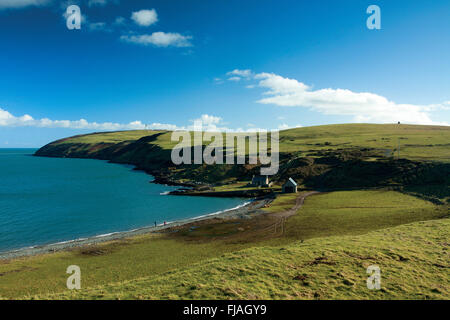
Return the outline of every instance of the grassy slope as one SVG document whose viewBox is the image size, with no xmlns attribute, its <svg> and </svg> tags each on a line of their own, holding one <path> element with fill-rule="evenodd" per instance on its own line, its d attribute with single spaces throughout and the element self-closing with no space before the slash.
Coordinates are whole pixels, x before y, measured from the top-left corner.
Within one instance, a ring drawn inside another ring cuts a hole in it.
<svg viewBox="0 0 450 320">
<path fill-rule="evenodd" d="M 307 127 L 280 131 L 280 152 L 307 152 L 352 147 L 385 149 L 396 150 L 398 141 L 400 141 L 401 157 L 414 160 L 429 160 L 450 161 L 450 127 L 440 126 L 395 125 L 359 124 L 344 124 L 340 125 L 330 125 Z M 92 134 L 74 137 L 57 141 L 54 145 L 71 143 L 91 145 L 102 143 L 118 143 L 126 141 L 134 141 L 149 135 L 160 134 L 153 143 L 164 149 L 171 149 L 176 143 L 171 141 L 171 132 L 137 130 L 131 131 Z"/>
<path fill-rule="evenodd" d="M 377 191 L 334 192 L 321 196 L 313 196 L 307 200 L 307 204 L 301 213 L 291 218 L 287 227 L 286 236 L 296 239 L 305 239 L 322 236 L 336 235 L 359 234 L 378 229 L 423 220 L 437 218 L 443 215 L 445 207 L 435 206 L 428 202 L 409 196 L 404 196 L 397 192 L 388 192 L 381 190 Z"/>
<path fill-rule="evenodd" d="M 198 241 L 188 241 L 184 238 L 177 238 L 161 235 L 147 235 L 132 239 L 96 246 L 90 249 L 80 249 L 48 255 L 20 259 L 7 262 L 0 262 L 0 296 L 7 298 L 21 297 L 25 295 L 33 296 L 37 294 L 44 296 L 49 293 L 64 292 L 66 278 L 65 269 L 72 264 L 79 265 L 82 270 L 83 288 L 95 290 L 90 292 L 82 291 L 93 298 L 97 296 L 95 287 L 112 285 L 118 282 L 125 282 L 144 277 L 147 282 L 157 281 L 164 282 L 170 271 L 180 275 L 184 269 L 194 267 L 200 263 L 199 268 L 205 272 L 210 259 L 217 258 L 224 254 L 241 255 L 238 250 L 254 247 L 265 247 L 259 251 L 253 254 L 272 252 L 273 256 L 281 251 L 270 247 L 292 245 L 297 241 L 321 237 L 364 234 L 366 232 L 404 223 L 441 217 L 448 213 L 448 208 L 434 205 L 425 201 L 393 191 L 345 191 L 314 196 L 307 199 L 304 206 L 296 215 L 287 220 L 286 235 L 257 242 L 240 241 L 239 238 Z M 295 199 L 292 195 L 282 195 L 266 211 L 277 212 L 292 207 Z M 151 297 L 169 297 L 169 291 L 157 287 Z M 202 233 L 202 227 L 191 232 L 198 235 Z M 208 298 L 221 297 L 212 291 Z M 141 293 L 140 289 L 129 294 L 137 296 Z M 326 240 L 317 240 L 317 248 Z M 175 286 L 177 279 L 166 287 Z M 323 203 L 326 210 L 319 209 Z M 355 244 L 354 250 L 358 250 L 359 245 Z M 239 224 L 230 226 L 238 229 Z M 431 254 L 427 259 L 435 259 Z M 280 289 L 280 298 L 284 289 Z M 303 252 L 297 259 L 302 259 Z M 263 281 L 268 285 L 268 278 Z M 340 242 L 335 238 L 335 244 Z M 336 252 L 341 250 L 336 246 Z M 429 250 L 423 247 L 419 250 Z M 373 254 L 377 252 L 375 247 Z"/>
<path fill-rule="evenodd" d="M 191 267 L 170 272 L 158 277 L 143 278 L 130 281 L 112 283 L 87 290 L 65 292 L 53 295 L 40 295 L 29 298 L 69 299 L 67 298 L 86 299 L 311 299 L 315 298 L 326 299 L 450 299 L 449 247 L 448 240 L 450 236 L 450 219 L 432 221 L 415 223 L 356 236 L 316 238 L 305 242 L 297 242 L 281 247 L 263 247 L 247 249 L 202 262 Z M 371 265 L 378 265 L 381 269 L 381 290 L 368 290 L 366 286 L 366 268 Z"/>
<path fill-rule="evenodd" d="M 401 157 L 413 160 L 429 160 L 450 161 L 450 127 L 438 126 L 403 125 L 354 124 L 341 124 L 300 128 L 283 131 L 280 137 L 282 141 L 280 150 L 283 151 L 308 150 L 314 150 L 333 149 L 349 147 L 374 148 L 396 150 L 398 141 L 400 141 Z M 330 145 L 325 145 L 326 142 L 330 142 Z"/>
</svg>

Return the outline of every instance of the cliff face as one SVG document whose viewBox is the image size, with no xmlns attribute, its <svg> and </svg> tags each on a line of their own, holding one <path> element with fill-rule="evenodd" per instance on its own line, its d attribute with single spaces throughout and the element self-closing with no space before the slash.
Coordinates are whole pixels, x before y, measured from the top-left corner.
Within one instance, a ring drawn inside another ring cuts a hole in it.
<svg viewBox="0 0 450 320">
<path fill-rule="evenodd" d="M 84 158 L 106 160 L 116 163 L 130 164 L 136 166 L 136 169 L 144 171 L 155 176 L 156 179 L 166 183 L 164 179 L 168 172 L 168 168 L 172 166 L 171 159 L 171 151 L 161 147 L 155 142 L 161 133 L 157 133 L 134 140 L 130 140 L 120 141 L 116 143 L 110 142 L 85 143 L 81 142 L 71 142 L 70 138 L 53 142 L 39 149 L 34 156 L 73 158 Z"/>
</svg>

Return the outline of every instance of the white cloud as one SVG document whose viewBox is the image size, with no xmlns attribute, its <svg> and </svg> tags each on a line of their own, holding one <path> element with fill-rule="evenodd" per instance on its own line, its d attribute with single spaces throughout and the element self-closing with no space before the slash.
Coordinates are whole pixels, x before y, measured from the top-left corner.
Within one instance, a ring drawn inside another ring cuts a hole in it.
<svg viewBox="0 0 450 320">
<path fill-rule="evenodd" d="M 179 127 L 179 130 L 192 130 L 199 131 L 200 129 L 194 125 L 199 122 L 201 122 L 201 131 L 216 132 L 231 132 L 236 133 L 261 132 L 265 132 L 270 131 L 266 128 L 259 128 L 252 124 L 246 124 L 250 128 L 245 129 L 241 128 L 231 128 L 226 126 L 221 117 L 214 116 L 206 114 L 202 114 L 200 118 L 190 121 L 194 124 L 186 127 Z M 278 131 L 280 129 L 271 129 L 274 131 Z"/>
<path fill-rule="evenodd" d="M 223 119 L 219 117 L 206 114 L 204 114 L 198 119 L 200 120 L 205 124 L 207 125 L 212 124 L 217 124 L 221 122 L 222 120 Z"/>
<path fill-rule="evenodd" d="M 47 118 L 39 119 L 35 119 L 31 116 L 27 114 L 19 117 L 17 117 L 5 110 L 0 108 L 0 127 L 28 127 L 51 128 L 59 128 L 82 129 L 108 131 L 117 130 L 129 130 L 146 129 L 144 128 L 159 130 L 174 130 L 178 129 L 176 125 L 158 123 L 154 123 L 146 125 L 140 121 L 135 121 L 125 124 L 109 122 L 100 123 L 94 122 L 88 122 L 87 120 L 83 119 L 73 121 L 69 120 L 52 120 Z"/>
<path fill-rule="evenodd" d="M 399 104 L 389 100 L 382 96 L 367 92 L 356 92 L 346 89 L 335 89 L 329 88 L 316 90 L 312 90 L 311 87 L 297 80 L 287 78 L 271 73 L 260 73 L 253 76 L 253 79 L 258 80 L 257 85 L 268 90 L 263 93 L 263 97 L 256 102 L 263 104 L 270 104 L 287 107 L 304 107 L 328 115 L 350 116 L 354 122 L 387 123 L 395 123 L 397 122 L 430 125 L 449 125 L 448 123 L 442 122 L 436 122 L 431 119 L 430 111 L 434 108 L 446 109 L 446 104 L 430 105 Z"/>
<path fill-rule="evenodd" d="M 40 6 L 48 4 L 51 0 L 0 0 L 0 9 L 11 9 L 22 8 L 30 6 Z"/>
<path fill-rule="evenodd" d="M 265 93 L 269 95 L 284 94 L 293 94 L 303 92 L 309 89 L 309 87 L 302 83 L 294 79 L 284 78 L 278 75 L 271 73 L 262 73 L 255 75 L 255 79 L 260 79 L 259 84 L 260 87 L 265 87 L 271 90 Z"/>
<path fill-rule="evenodd" d="M 153 45 L 159 47 L 167 47 L 171 46 L 178 47 L 191 47 L 192 45 L 190 41 L 193 38 L 190 36 L 185 36 L 178 33 L 155 32 L 150 35 L 147 34 L 134 36 L 136 35 L 129 36 L 125 35 L 121 36 L 120 40 L 127 42 L 144 45 Z"/>
<path fill-rule="evenodd" d="M 158 21 L 158 17 L 156 11 L 153 9 L 149 10 L 142 10 L 135 12 L 132 13 L 131 18 L 137 24 L 141 26 L 149 26 L 157 22 Z"/>
<path fill-rule="evenodd" d="M 227 131 L 231 130 L 228 128 L 223 126 L 222 122 L 222 118 L 216 116 L 205 114 L 201 115 L 201 117 L 190 121 L 194 124 L 185 128 L 183 129 L 185 130 L 190 130 L 216 132 Z M 201 125 L 201 127 L 200 128 L 197 126 Z"/>
<path fill-rule="evenodd" d="M 427 105 L 426 108 L 427 111 L 447 110 L 450 110 L 450 101 L 447 101 L 440 104 L 437 104 Z"/>
<path fill-rule="evenodd" d="M 283 123 L 284 124 L 280 124 L 278 127 L 279 130 L 285 130 L 294 128 L 298 128 L 302 127 L 302 125 L 298 125 L 300 124 L 293 126 L 291 126 L 287 124 Z"/>
<path fill-rule="evenodd" d="M 227 73 L 228 76 L 237 76 L 245 78 L 250 78 L 252 75 L 252 71 L 249 69 L 244 70 L 236 69 Z"/>
<path fill-rule="evenodd" d="M 1 108 L 0 109 L 0 127 L 27 127 L 50 128 L 57 128 L 80 129 L 104 131 L 125 130 L 154 129 L 153 130 L 194 130 L 194 124 L 187 126 L 179 126 L 172 124 L 157 123 L 145 124 L 141 121 L 135 121 L 125 124 L 109 122 L 98 123 L 96 122 L 88 122 L 87 120 L 83 119 L 73 121 L 71 120 L 52 120 L 47 118 L 35 119 L 31 116 L 27 114 L 20 116 L 15 116 L 9 112 Z M 199 118 L 191 121 L 193 124 L 196 121 L 201 121 L 204 131 L 223 131 L 230 130 L 229 128 L 218 126 L 222 121 L 222 118 L 212 115 L 204 114 Z"/>
<path fill-rule="evenodd" d="M 236 82 L 242 80 L 240 79 L 244 79 L 248 80 L 251 78 L 252 74 L 251 70 L 248 69 L 244 70 L 236 69 L 225 74 L 230 77 L 227 79 L 230 81 L 234 81 Z"/>
</svg>

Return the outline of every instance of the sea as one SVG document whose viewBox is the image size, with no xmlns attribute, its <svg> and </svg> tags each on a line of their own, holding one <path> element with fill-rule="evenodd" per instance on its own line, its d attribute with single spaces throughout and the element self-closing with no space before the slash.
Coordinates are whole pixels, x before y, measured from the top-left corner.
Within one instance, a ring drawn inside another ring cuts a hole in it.
<svg viewBox="0 0 450 320">
<path fill-rule="evenodd" d="M 32 156 L 37 149 L 0 149 L 0 253 L 18 249 L 105 235 L 116 232 L 122 232 L 171 222 L 220 212 L 241 206 L 247 200 L 236 198 L 225 198 L 174 196 L 166 195 L 177 187 L 151 183 L 153 177 L 141 171 L 133 170 L 132 166 L 110 163 L 106 161 L 87 159 L 53 158 L 38 157 Z"/>
</svg>

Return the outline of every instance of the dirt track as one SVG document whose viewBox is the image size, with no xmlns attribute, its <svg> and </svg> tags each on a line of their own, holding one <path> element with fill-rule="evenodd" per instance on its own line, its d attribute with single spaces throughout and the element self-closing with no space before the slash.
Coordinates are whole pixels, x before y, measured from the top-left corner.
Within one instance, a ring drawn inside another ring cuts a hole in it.
<svg viewBox="0 0 450 320">
<path fill-rule="evenodd" d="M 321 193 L 316 191 L 310 191 L 312 192 L 302 193 L 297 196 L 294 206 L 287 210 L 278 212 L 270 213 L 259 210 L 255 210 L 248 213 L 247 218 L 242 216 L 222 217 L 218 219 L 210 219 L 194 222 L 190 224 L 167 230 L 167 235 L 176 238 L 192 241 L 205 241 L 222 240 L 234 243 L 241 242 L 255 242 L 285 235 L 285 227 L 286 219 L 296 214 L 304 203 L 306 197 Z"/>
<path fill-rule="evenodd" d="M 287 218 L 293 215 L 300 209 L 303 204 L 306 197 L 316 194 L 321 193 L 317 191 L 312 191 L 307 193 L 299 195 L 296 200 L 296 203 L 291 209 L 273 214 L 275 216 L 277 216 L 281 218 Z"/>
<path fill-rule="evenodd" d="M 299 195 L 296 200 L 296 204 L 290 209 L 285 211 L 279 212 L 272 214 L 272 218 L 273 217 L 277 218 L 277 221 L 272 225 L 268 228 L 273 228 L 275 234 L 280 233 L 280 236 L 281 235 L 285 233 L 285 229 L 286 219 L 291 216 L 295 215 L 297 211 L 301 208 L 304 202 L 307 197 L 315 194 L 319 194 L 321 192 L 316 191 L 312 191 L 307 193 Z"/>
</svg>

